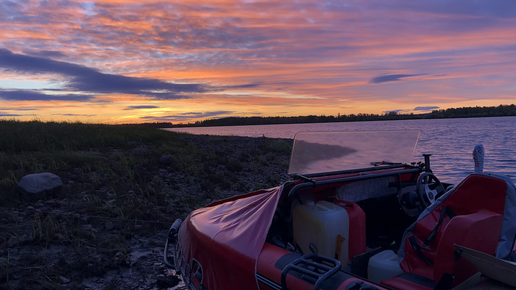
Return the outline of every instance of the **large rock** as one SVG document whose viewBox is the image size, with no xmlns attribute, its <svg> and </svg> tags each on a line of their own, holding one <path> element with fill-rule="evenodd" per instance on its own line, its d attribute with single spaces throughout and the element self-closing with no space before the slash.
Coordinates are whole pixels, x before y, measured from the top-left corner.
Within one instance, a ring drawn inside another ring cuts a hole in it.
<svg viewBox="0 0 516 290">
<path fill-rule="evenodd" d="M 49 197 L 53 195 L 59 191 L 62 187 L 63 183 L 60 177 L 54 174 L 50 173 L 40 173 L 36 174 L 32 174 L 24 176 L 18 183 L 18 190 L 28 199 L 36 201 L 46 196 Z"/>
<path fill-rule="evenodd" d="M 177 158 L 172 155 L 164 155 L 159 159 L 159 163 L 162 165 L 175 165 L 173 164 L 177 163 Z"/>
</svg>

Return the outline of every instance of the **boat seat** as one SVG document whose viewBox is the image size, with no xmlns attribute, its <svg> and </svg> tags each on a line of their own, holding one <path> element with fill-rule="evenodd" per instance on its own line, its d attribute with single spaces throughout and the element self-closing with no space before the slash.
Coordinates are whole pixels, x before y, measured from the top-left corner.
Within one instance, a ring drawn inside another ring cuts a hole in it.
<svg viewBox="0 0 516 290">
<path fill-rule="evenodd" d="M 453 234 L 452 227 L 466 223 L 464 216 L 472 215 L 468 222 L 474 223 L 473 217 L 484 211 L 504 217 L 501 228 L 497 221 L 496 227 L 486 229 L 486 233 L 492 233 L 490 238 L 497 240 L 496 257 L 503 259 L 510 255 L 516 233 L 513 229 L 516 228 L 516 208 L 513 204 L 516 200 L 516 189 L 513 182 L 505 177 L 489 174 L 471 174 L 455 187 L 446 193 L 420 215 L 417 221 L 406 230 L 397 257 L 401 261 L 400 266 L 404 272 L 418 275 L 432 279 L 437 283 L 442 275 L 434 275 L 434 265 L 442 253 L 437 251 L 443 242 L 451 238 L 458 238 L 447 246 L 453 247 L 453 242 L 467 247 L 464 241 L 462 245 L 460 239 L 465 238 Z M 444 232 L 450 221 L 456 219 L 446 233 L 452 236 L 443 238 Z M 462 278 L 455 277 L 454 282 L 459 283 Z M 497 216 L 496 220 L 502 218 Z"/>
<path fill-rule="evenodd" d="M 444 228 L 435 243 L 424 245 L 425 241 L 417 238 L 413 235 L 407 236 L 405 246 L 405 258 L 401 264 L 404 273 L 395 277 L 382 281 L 381 284 L 400 290 L 409 289 L 433 289 L 447 273 L 454 276 L 453 285 L 457 285 L 476 273 L 476 268 L 456 254 L 454 244 L 463 246 L 494 255 L 497 247 L 502 223 L 502 215 L 487 210 L 483 210 L 472 214 L 455 216 L 445 225 L 440 225 Z"/>
</svg>

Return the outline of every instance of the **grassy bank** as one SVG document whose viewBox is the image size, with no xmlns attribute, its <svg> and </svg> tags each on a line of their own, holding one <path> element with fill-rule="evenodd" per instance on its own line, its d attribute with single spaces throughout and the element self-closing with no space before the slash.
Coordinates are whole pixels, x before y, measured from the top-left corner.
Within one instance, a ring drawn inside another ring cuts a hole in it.
<svg viewBox="0 0 516 290">
<path fill-rule="evenodd" d="M 64 171 L 68 172 L 78 169 L 83 173 L 96 171 L 116 178 L 124 176 L 134 181 L 136 165 L 145 166 L 148 162 L 144 159 L 150 154 L 141 154 L 140 159 L 136 153 L 129 156 L 118 156 L 113 160 L 107 160 L 105 153 L 109 153 L 116 149 L 120 150 L 129 149 L 149 143 L 156 144 L 152 152 L 141 152 L 159 154 L 168 150 L 179 155 L 184 155 L 186 142 L 176 134 L 169 134 L 160 130 L 150 130 L 135 126 L 117 126 L 76 123 L 45 123 L 37 121 L 28 122 L 8 121 L 0 121 L 0 181 L 1 188 L 8 191 L 24 174 L 43 172 L 59 173 Z"/>
<path fill-rule="evenodd" d="M 107 289 L 169 287 L 172 282 L 161 262 L 159 255 L 167 229 L 176 218 L 184 218 L 190 211 L 216 199 L 276 185 L 285 180 L 291 146 L 291 140 L 260 138 L 197 136 L 128 125 L 103 125 L 97 124 L 24 122 L 0 120 L 0 217 L 0 288 L 13 289 L 77 289 L 94 288 Z M 26 174 L 48 172 L 58 175 L 63 181 L 62 189 L 37 201 L 29 201 L 16 190 L 17 183 Z M 159 158 L 169 155 L 165 162 Z"/>
</svg>

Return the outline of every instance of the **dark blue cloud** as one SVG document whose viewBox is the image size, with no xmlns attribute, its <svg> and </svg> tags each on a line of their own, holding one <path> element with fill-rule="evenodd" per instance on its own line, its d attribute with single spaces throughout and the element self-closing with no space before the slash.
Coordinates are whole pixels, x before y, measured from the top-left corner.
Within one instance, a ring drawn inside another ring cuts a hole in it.
<svg viewBox="0 0 516 290">
<path fill-rule="evenodd" d="M 9 113 L 3 112 L 0 111 L 0 117 L 16 117 L 21 116 L 23 115 Z"/>
<path fill-rule="evenodd" d="M 214 111 L 210 112 L 190 112 L 172 115 L 156 116 L 148 116 L 140 117 L 141 119 L 153 121 L 165 121 L 169 122 L 176 121 L 183 121 L 191 119 L 192 117 L 199 118 L 207 118 L 211 117 L 227 115 L 233 113 L 233 111 Z"/>
<path fill-rule="evenodd" d="M 96 116 L 95 114 L 91 115 L 85 114 L 72 114 L 68 113 L 70 114 L 51 114 L 53 115 L 68 116 L 74 116 L 89 117 Z"/>
<path fill-rule="evenodd" d="M 412 110 L 419 111 L 427 111 L 436 110 L 440 108 L 441 107 L 435 106 L 419 106 L 415 108 Z"/>
<path fill-rule="evenodd" d="M 67 57 L 66 55 L 58 51 L 51 51 L 47 50 L 37 51 L 27 50 L 23 52 L 27 55 L 38 57 L 47 58 L 63 58 Z"/>
<path fill-rule="evenodd" d="M 36 110 L 38 109 L 28 108 L 0 108 L 0 111 L 31 111 Z"/>
<path fill-rule="evenodd" d="M 237 113 L 239 115 L 244 115 L 242 116 L 251 115 L 259 115 L 264 113 L 260 112 L 257 112 L 257 111 L 255 112 L 251 112 Z"/>
<path fill-rule="evenodd" d="M 80 65 L 43 58 L 13 53 L 6 49 L 0 49 L 0 68 L 12 72 L 34 74 L 58 74 L 65 77 L 65 89 L 68 91 L 86 92 L 100 94 L 123 94 L 142 95 L 161 100 L 190 98 L 187 94 L 201 93 L 220 90 L 219 88 L 209 86 L 201 84 L 175 84 L 155 79 L 131 77 L 119 75 L 102 73 L 94 69 Z"/>
<path fill-rule="evenodd" d="M 180 114 L 183 116 L 183 115 L 186 116 L 199 116 L 205 114 L 201 112 L 188 112 Z"/>
<path fill-rule="evenodd" d="M 229 88 L 254 88 L 260 86 L 260 84 L 243 84 L 245 85 L 240 85 L 232 86 Z"/>
<path fill-rule="evenodd" d="M 402 109 L 398 109 L 396 110 L 383 111 L 384 114 L 387 114 L 395 112 L 396 113 L 401 113 L 406 111 Z"/>
<path fill-rule="evenodd" d="M 413 75 L 407 74 L 394 74 L 392 75 L 385 75 L 372 78 L 369 82 L 370 83 L 376 83 L 374 84 L 380 83 L 391 82 L 395 81 L 399 81 L 404 78 L 409 77 L 415 76 L 419 76 L 419 74 L 411 74 Z"/>
<path fill-rule="evenodd" d="M 0 90 L 0 99 L 8 101 L 69 101 L 84 102 L 92 100 L 95 96 L 94 95 L 74 94 L 64 94 L 50 95 L 42 93 L 32 90 Z"/>
<path fill-rule="evenodd" d="M 140 106 L 130 106 L 124 109 L 125 110 L 129 110 L 144 109 L 148 109 L 161 108 L 158 106 L 142 105 Z"/>
</svg>

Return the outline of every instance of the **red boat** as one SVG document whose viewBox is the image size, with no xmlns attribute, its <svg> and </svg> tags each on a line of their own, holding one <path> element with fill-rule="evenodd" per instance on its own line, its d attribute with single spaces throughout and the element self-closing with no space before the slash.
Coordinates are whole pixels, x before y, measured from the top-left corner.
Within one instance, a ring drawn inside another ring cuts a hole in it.
<svg viewBox="0 0 516 290">
<path fill-rule="evenodd" d="M 507 177 L 482 172 L 482 147 L 478 147 L 475 172 L 454 186 L 440 182 L 430 169 L 430 154 L 426 154 L 423 162 L 411 163 L 419 135 L 419 131 L 378 131 L 374 132 L 310 132 L 296 134 L 289 170 L 292 180 L 278 187 L 249 193 L 218 201 L 194 211 L 183 221 L 177 220 L 170 229 L 164 255 L 165 263 L 180 273 L 188 289 L 208 290 L 229 289 L 347 289 L 514 289 L 516 272 L 511 261 L 516 258 L 514 247 L 516 235 L 516 190 L 513 182 Z"/>
</svg>

